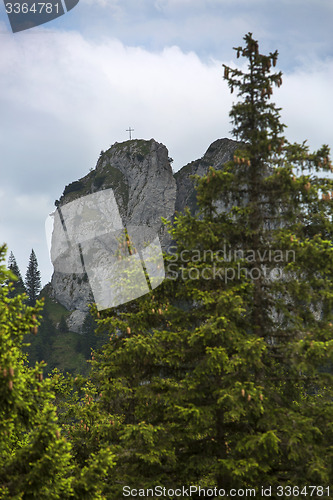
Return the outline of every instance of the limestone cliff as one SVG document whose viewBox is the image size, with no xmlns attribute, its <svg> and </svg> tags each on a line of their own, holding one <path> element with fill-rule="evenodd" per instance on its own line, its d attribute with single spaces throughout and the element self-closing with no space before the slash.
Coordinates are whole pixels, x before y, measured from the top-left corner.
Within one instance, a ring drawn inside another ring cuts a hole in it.
<svg viewBox="0 0 333 500">
<path fill-rule="evenodd" d="M 174 174 L 176 181 L 176 196 L 175 211 L 182 212 L 187 205 L 193 213 L 196 209 L 196 193 L 193 180 L 190 176 L 194 175 L 198 175 L 201 177 L 207 174 L 209 167 L 213 167 L 215 169 L 219 169 L 227 162 L 232 159 L 235 151 L 241 145 L 237 142 L 226 138 L 222 139 L 218 139 L 211 144 L 203 157 L 192 162 L 182 168 Z"/>
<path fill-rule="evenodd" d="M 240 143 L 227 139 L 219 139 L 210 146 L 204 156 L 180 169 L 177 173 L 173 174 L 167 148 L 163 145 L 152 139 L 150 141 L 142 140 L 132 140 L 121 143 L 116 143 L 108 150 L 101 153 L 95 168 L 84 177 L 66 186 L 60 200 L 55 203 L 60 208 L 74 200 L 95 192 L 112 188 L 124 226 L 149 226 L 159 237 L 163 249 L 166 249 L 171 240 L 161 221 L 161 217 L 171 220 L 174 215 L 175 211 L 182 211 L 187 205 L 192 211 L 196 211 L 196 197 L 194 183 L 190 176 L 194 174 L 202 176 L 206 174 L 210 166 L 219 169 L 223 164 L 231 159 Z M 68 325 L 72 331 L 80 331 L 81 326 L 88 311 L 88 305 L 93 299 L 89 283 L 84 274 L 78 272 L 68 273 L 54 272 L 51 280 L 53 297 L 68 309 L 73 312 L 69 318 Z"/>
</svg>

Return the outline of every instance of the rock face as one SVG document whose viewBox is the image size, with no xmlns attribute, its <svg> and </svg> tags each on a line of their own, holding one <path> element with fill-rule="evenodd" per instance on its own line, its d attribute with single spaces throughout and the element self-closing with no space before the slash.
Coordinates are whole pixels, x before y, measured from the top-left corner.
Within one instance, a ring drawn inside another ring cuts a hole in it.
<svg viewBox="0 0 333 500">
<path fill-rule="evenodd" d="M 175 207 L 175 211 L 182 212 L 187 205 L 193 214 L 197 207 L 196 200 L 196 192 L 194 186 L 194 182 L 191 178 L 192 175 L 198 175 L 201 177 L 207 174 L 209 167 L 219 170 L 224 164 L 232 159 L 236 149 L 240 147 L 239 143 L 229 139 L 226 138 L 222 139 L 218 139 L 211 144 L 203 157 L 190 163 L 179 170 L 174 176 L 176 180 L 177 191 Z"/>
<path fill-rule="evenodd" d="M 93 193 L 111 188 L 118 206 L 120 216 L 125 227 L 134 226 L 147 226 L 158 235 L 163 249 L 167 249 L 171 239 L 162 224 L 161 217 L 171 220 L 176 211 L 183 211 L 186 205 L 195 213 L 196 207 L 196 196 L 194 182 L 189 176 L 196 174 L 202 176 L 206 174 L 210 166 L 218 169 L 233 157 L 234 152 L 240 144 L 229 139 L 219 139 L 210 146 L 203 157 L 187 165 L 173 175 L 167 148 L 153 139 L 150 141 L 140 140 L 132 140 L 121 143 L 115 143 L 107 152 L 101 152 L 95 169 L 79 180 L 66 186 L 63 194 L 56 204 L 61 210 L 68 203 Z M 87 278 L 84 274 L 77 272 L 68 273 L 54 272 L 51 281 L 53 297 L 73 313 L 69 318 L 68 325 L 72 331 L 80 332 L 89 303 L 93 302 L 93 295 Z"/>
</svg>

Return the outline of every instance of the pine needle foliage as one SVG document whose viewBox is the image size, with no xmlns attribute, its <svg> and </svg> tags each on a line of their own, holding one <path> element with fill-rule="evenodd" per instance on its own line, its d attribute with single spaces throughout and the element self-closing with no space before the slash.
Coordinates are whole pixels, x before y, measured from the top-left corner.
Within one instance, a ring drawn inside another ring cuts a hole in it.
<svg viewBox="0 0 333 500">
<path fill-rule="evenodd" d="M 24 340 L 29 332 L 38 336 L 43 304 L 43 300 L 37 300 L 33 307 L 26 305 L 26 294 L 9 297 L 12 286 L 9 282 L 13 275 L 3 264 L 6 248 L 3 244 L 0 248 L 0 499 L 73 500 L 81 499 L 94 500 L 107 498 L 103 493 L 104 480 L 114 465 L 114 457 L 106 445 L 97 453 L 80 462 L 76 461 L 74 451 L 70 442 L 66 440 L 64 429 L 61 424 L 61 413 L 55 404 L 55 396 L 64 392 L 68 400 L 70 396 L 69 384 L 59 384 L 60 374 L 54 373 L 52 377 L 44 378 L 43 373 L 45 366 L 44 362 L 29 366 L 24 350 Z"/>
<path fill-rule="evenodd" d="M 11 252 L 8 261 L 8 268 L 11 273 L 12 273 L 12 277 L 10 282 L 13 284 L 11 289 L 9 292 L 9 297 L 14 297 L 15 295 L 22 294 L 26 291 L 19 267 L 15 258 L 13 252 Z"/>
<path fill-rule="evenodd" d="M 9 286 L 0 286 L 0 293 L 0 445 L 0 499 L 17 498 L 49 498 L 56 499 L 65 497 L 70 490 L 70 447 L 61 436 L 55 410 L 53 405 L 49 382 L 43 379 L 43 363 L 38 363 L 32 368 L 28 366 L 26 358 L 22 351 L 24 336 L 31 331 L 36 335 L 41 317 L 42 301 L 37 301 L 34 307 L 26 306 L 25 295 L 18 295 L 12 298 L 8 297 Z M 10 272 L 1 264 L 0 271 L 0 281 L 3 285 Z M 0 249 L 0 260 L 3 261 L 6 249 L 3 245 Z"/>
<path fill-rule="evenodd" d="M 40 272 L 38 268 L 38 263 L 37 258 L 33 249 L 32 250 L 30 256 L 27 270 L 25 280 L 25 284 L 27 292 L 29 299 L 29 305 L 33 306 L 35 304 L 39 294 L 41 290 L 41 279 Z"/>
<path fill-rule="evenodd" d="M 333 284 L 333 212 L 331 166 L 328 145 L 312 153 L 306 144 L 290 143 L 284 135 L 285 126 L 280 122 L 280 111 L 271 101 L 273 88 L 282 85 L 282 73 L 274 71 L 279 53 L 261 54 L 258 43 L 249 32 L 244 38 L 244 46 L 236 47 L 236 53 L 247 61 L 246 69 L 224 67 L 224 78 L 237 97 L 230 113 L 234 135 L 241 143 L 233 159 L 220 170 L 210 169 L 207 176 L 197 179 L 199 214 L 179 213 L 170 230 L 178 246 L 165 257 L 168 279 L 155 291 L 110 313 L 102 313 L 98 329 L 111 332 L 109 343 L 94 355 L 92 362 L 93 401 L 99 406 L 99 420 L 104 414 L 103 433 L 109 438 L 117 458 L 117 480 L 109 479 L 110 495 L 116 498 L 128 483 L 142 488 L 160 484 L 172 488 L 184 484 L 197 484 L 206 487 L 232 488 L 304 484 L 327 484 L 332 476 L 333 442 L 332 424 Z"/>
</svg>

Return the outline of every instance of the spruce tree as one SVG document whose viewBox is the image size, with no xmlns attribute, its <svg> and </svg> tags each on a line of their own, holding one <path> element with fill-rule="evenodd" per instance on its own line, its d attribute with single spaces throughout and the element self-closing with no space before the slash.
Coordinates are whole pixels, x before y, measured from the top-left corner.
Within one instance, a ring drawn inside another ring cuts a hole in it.
<svg viewBox="0 0 333 500">
<path fill-rule="evenodd" d="M 12 284 L 12 288 L 9 292 L 9 297 L 13 297 L 19 294 L 25 293 L 25 288 L 24 284 L 18 265 L 14 256 L 13 252 L 11 252 L 8 261 L 8 266 L 9 272 L 10 270 L 13 275 L 13 280 L 9 282 L 13 283 Z"/>
<path fill-rule="evenodd" d="M 225 67 L 224 76 L 232 91 L 237 90 L 237 101 L 230 112 L 234 135 L 241 142 L 233 159 L 220 170 L 210 170 L 207 176 L 197 179 L 199 214 L 179 214 L 170 229 L 178 247 L 165 259 L 171 277 L 150 294 L 102 316 L 99 322 L 101 329 L 110 331 L 110 342 L 92 359 L 94 390 L 90 396 L 99 409 L 98 420 L 104 415 L 103 433 L 112 441 L 117 458 L 117 481 L 109 480 L 110 493 L 116 498 L 127 483 L 143 487 L 163 484 L 170 489 L 185 483 L 223 489 L 247 487 L 273 486 L 272 499 L 283 496 L 278 486 L 319 484 L 327 488 L 333 471 L 332 394 L 331 376 L 333 319 L 333 220 L 332 181 L 328 175 L 332 168 L 327 145 L 312 153 L 305 143 L 293 144 L 286 139 L 278 108 L 270 101 L 274 86 L 282 85 L 282 73 L 273 71 L 279 53 L 261 54 L 258 43 L 249 32 L 244 39 L 245 45 L 234 50 L 247 61 L 247 70 Z M 329 496 L 326 489 L 315 492 L 317 496 Z M 310 497 L 312 492 L 302 489 L 302 496 Z M 91 439 L 90 445 L 93 449 L 98 445 Z"/>
<path fill-rule="evenodd" d="M 12 276 L 4 264 L 6 248 L 3 244 L 0 248 L 0 426 L 0 499 L 33 499 L 40 500 L 48 498 L 52 500 L 103 499 L 104 479 L 109 476 L 115 460 L 107 445 L 101 446 L 98 453 L 87 456 L 85 461 L 76 462 L 71 444 L 66 439 L 57 415 L 59 411 L 54 404 L 55 396 L 64 391 L 68 398 L 68 388 L 73 382 L 69 379 L 66 384 L 62 384 L 63 378 L 56 371 L 51 378 L 43 378 L 44 362 L 29 365 L 22 349 L 27 345 L 23 342 L 29 333 L 38 336 L 43 300 L 37 300 L 33 308 L 24 303 L 23 297 L 19 295 L 11 299 L 8 295 L 9 288 L 3 284 Z M 73 414 L 68 421 L 73 424 Z"/>
<path fill-rule="evenodd" d="M 33 309 L 22 302 L 22 296 L 8 297 L 8 288 L 0 285 L 0 321 L 1 331 L 0 354 L 0 377 L 1 381 L 0 402 L 0 498 L 54 498 L 70 493 L 71 489 L 69 472 L 71 468 L 69 452 L 70 448 L 61 435 L 52 401 L 49 383 L 43 379 L 43 363 L 38 363 L 31 368 L 27 366 L 26 358 L 22 351 L 24 336 L 31 331 L 37 335 L 42 303 L 37 301 Z M 8 277 L 8 272 L 2 264 L 6 249 L 3 245 L 0 249 L 0 284 Z"/>
<path fill-rule="evenodd" d="M 35 305 L 36 301 L 41 290 L 41 278 L 37 260 L 34 250 L 32 249 L 30 256 L 27 270 L 25 280 L 25 284 L 29 299 L 29 305 Z"/>
<path fill-rule="evenodd" d="M 82 327 L 82 335 L 79 336 L 77 347 L 78 351 L 84 355 L 85 359 L 90 359 L 91 355 L 91 350 L 96 348 L 98 340 L 97 336 L 96 336 L 95 332 L 97 325 L 93 318 L 91 314 L 87 314 Z"/>
</svg>

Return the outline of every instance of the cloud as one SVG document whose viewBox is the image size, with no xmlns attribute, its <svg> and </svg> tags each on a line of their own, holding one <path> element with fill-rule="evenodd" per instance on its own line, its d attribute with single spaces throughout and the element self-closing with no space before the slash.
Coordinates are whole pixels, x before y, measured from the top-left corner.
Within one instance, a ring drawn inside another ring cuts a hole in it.
<svg viewBox="0 0 333 500">
<path fill-rule="evenodd" d="M 52 269 L 46 246 L 44 236 L 44 220 L 52 208 L 53 202 L 52 198 L 46 194 L 23 195 L 16 193 L 14 186 L 12 189 L 8 188 L 0 193 L 0 205 L 1 209 L 0 224 L 1 244 L 6 243 L 9 249 L 7 256 L 8 258 L 10 250 L 14 253 L 23 277 L 24 278 L 31 250 L 33 247 L 36 253 L 42 275 L 43 283 L 48 282 Z"/>
<path fill-rule="evenodd" d="M 38 166 L 40 156 L 48 149 L 48 160 L 44 157 L 43 161 L 52 164 L 54 154 L 59 155 L 59 150 L 69 148 L 71 141 L 78 156 L 86 144 L 82 146 L 82 137 L 89 138 L 95 149 L 90 151 L 90 162 L 94 159 L 100 146 L 109 145 L 109 141 L 125 139 L 124 129 L 131 123 L 136 126 L 136 134 L 149 138 L 156 133 L 177 144 L 183 143 L 183 138 L 206 123 L 221 123 L 221 114 L 216 112 L 216 104 L 211 98 L 212 93 L 221 104 L 223 100 L 229 104 L 230 100 L 223 91 L 222 74 L 219 62 L 202 63 L 194 53 L 183 53 L 178 47 L 170 47 L 158 53 L 152 53 L 140 48 L 126 47 L 118 41 L 112 40 L 102 43 L 87 42 L 78 34 L 45 33 L 45 36 L 27 36 L 18 40 L 5 39 L 4 54 L 0 62 L 0 71 L 7 76 L 3 79 L 0 97 L 5 113 L 1 121 L 2 137 L 8 137 L 2 145 L 11 161 L 22 160 L 26 150 L 35 155 L 29 158 L 30 167 L 22 181 L 24 186 L 36 168 L 43 177 L 43 169 Z M 25 147 L 12 148 L 15 136 L 17 142 Z M 186 153 L 179 158 L 179 167 L 186 159 Z M 57 173 L 64 169 L 58 164 Z M 83 165 L 75 168 L 84 169 Z"/>
<path fill-rule="evenodd" d="M 119 1 L 120 0 L 80 0 L 81 5 L 86 4 L 90 6 L 106 8 L 112 12 L 118 14 L 123 11 Z"/>
<path fill-rule="evenodd" d="M 0 146 L 2 153 L 2 188 L 8 194 L 0 199 L 0 209 L 3 214 L 1 236 L 10 246 L 19 262 L 23 262 L 34 245 L 42 268 L 47 269 L 48 256 L 41 251 L 44 243 L 43 225 L 45 217 L 52 208 L 53 200 L 59 198 L 66 184 L 86 174 L 96 163 L 100 150 L 128 138 L 126 130 L 130 124 L 135 130 L 133 136 L 148 139 L 153 137 L 168 146 L 178 168 L 203 153 L 211 141 L 222 134 L 227 135 L 226 117 L 228 96 L 224 94 L 219 63 L 203 64 L 194 53 L 185 54 L 175 46 L 156 54 L 140 48 L 128 47 L 113 39 L 103 43 L 89 42 L 77 33 L 46 32 L 23 34 L 19 37 L 3 37 L 0 61 L 0 104 L 2 111 L 0 119 Z M 216 112 L 220 107 L 225 107 L 225 113 Z"/>
<path fill-rule="evenodd" d="M 115 39 L 92 40 L 75 32 L 37 31 L 14 36 L 1 35 L 2 49 L 0 57 L 0 107 L 0 145 L 2 157 L 2 178 L 0 204 L 2 239 L 8 242 L 19 262 L 27 260 L 33 245 L 42 268 L 44 281 L 50 271 L 44 236 L 44 220 L 52 209 L 53 201 L 60 197 L 65 185 L 85 175 L 96 163 L 100 150 L 106 149 L 116 141 L 120 142 L 129 138 L 126 129 L 131 125 L 134 129 L 134 137 L 148 139 L 152 137 L 165 144 L 174 160 L 175 169 L 203 155 L 211 142 L 220 137 L 230 137 L 229 111 L 233 100 L 222 77 L 222 62 L 229 64 L 230 60 L 202 59 L 193 51 L 185 51 L 176 46 L 167 47 L 159 51 L 127 46 Z M 310 146 L 316 148 L 331 141 L 331 121 L 332 95 L 330 86 L 333 70 L 333 60 L 319 61 L 311 59 L 301 63 L 296 71 L 287 73 L 284 78 L 284 85 L 273 96 L 284 109 L 282 116 L 289 128 L 286 133 L 291 140 L 309 139 Z"/>
<path fill-rule="evenodd" d="M 118 7 L 119 3 L 118 0 L 80 0 L 80 1 L 82 4 L 95 5 L 103 7 L 109 7 L 107 6 L 115 7 L 113 6 Z"/>
<path fill-rule="evenodd" d="M 333 11 L 333 3 L 329 0 L 308 0 L 307 2 L 282 0 L 212 0 L 135 0 L 110 1 L 99 3 L 92 0 L 82 0 L 72 16 L 63 16 L 60 22 L 65 22 L 67 29 L 79 29 L 84 36 L 94 37 L 100 40 L 104 37 L 115 37 L 126 45 L 140 46 L 148 50 L 160 51 L 166 46 L 177 45 L 184 51 L 193 50 L 203 58 L 228 58 L 232 52 L 231 47 L 241 43 L 243 35 L 249 31 L 253 32 L 255 37 L 265 41 L 265 50 L 272 50 L 278 47 L 283 57 L 283 68 L 288 69 L 297 62 L 302 54 L 319 58 L 332 54 L 331 22 Z"/>
<path fill-rule="evenodd" d="M 276 101 L 278 105 L 282 107 L 281 115 L 283 121 L 288 127 L 286 134 L 289 139 L 299 142 L 307 139 L 310 147 L 316 149 L 325 143 L 333 147 L 330 120 L 331 112 L 333 104 L 333 99 L 331 89 L 331 84 L 333 77 L 333 59 L 324 61 L 315 61 L 311 64 L 306 65 L 289 74 L 284 75 L 282 87 L 276 92 L 277 96 Z"/>
</svg>

